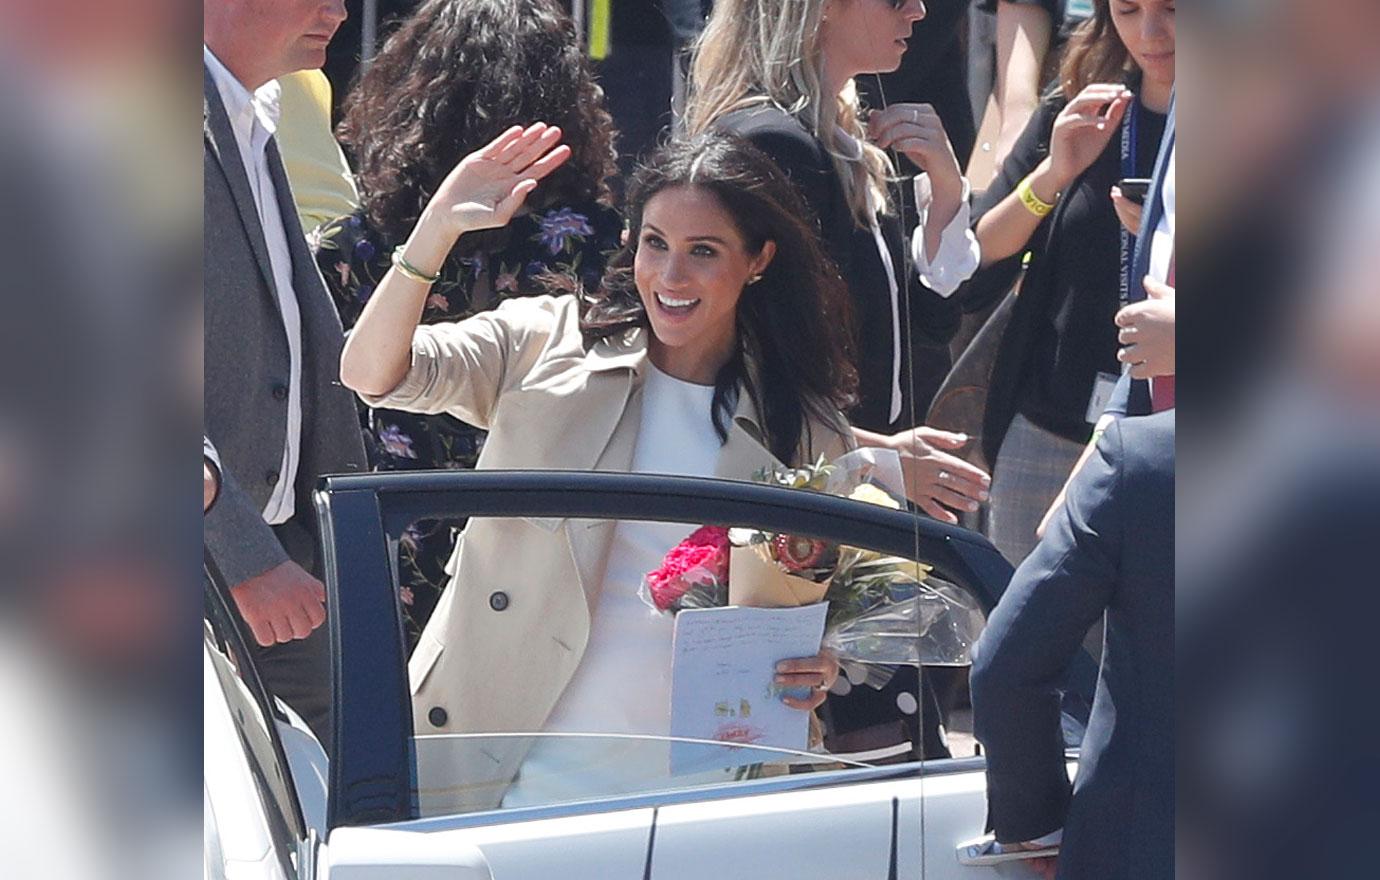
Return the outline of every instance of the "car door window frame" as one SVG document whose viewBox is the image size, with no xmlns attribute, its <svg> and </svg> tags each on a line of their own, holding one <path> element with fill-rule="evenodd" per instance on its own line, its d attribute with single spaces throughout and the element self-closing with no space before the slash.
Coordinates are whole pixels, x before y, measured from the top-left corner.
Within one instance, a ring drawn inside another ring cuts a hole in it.
<svg viewBox="0 0 1380 880">
<path fill-rule="evenodd" d="M 419 519 L 446 517 L 548 517 L 578 519 L 635 519 L 703 525 L 745 525 L 857 545 L 929 564 L 935 575 L 974 595 L 986 615 L 1013 573 L 1010 564 L 982 536 L 914 514 L 821 494 L 743 482 L 700 478 L 572 471 L 455 471 L 345 475 L 326 478 L 314 496 L 322 537 L 335 682 L 335 752 L 331 761 L 327 827 L 417 821 L 415 761 L 403 621 L 393 561 L 405 528 Z M 710 789 L 603 799 L 596 802 L 472 814 L 475 823 L 564 815 L 579 811 L 707 799 Z M 967 771 L 980 759 L 951 759 L 837 772 L 841 781 Z M 723 797 L 825 784 L 820 773 L 732 785 Z"/>
</svg>

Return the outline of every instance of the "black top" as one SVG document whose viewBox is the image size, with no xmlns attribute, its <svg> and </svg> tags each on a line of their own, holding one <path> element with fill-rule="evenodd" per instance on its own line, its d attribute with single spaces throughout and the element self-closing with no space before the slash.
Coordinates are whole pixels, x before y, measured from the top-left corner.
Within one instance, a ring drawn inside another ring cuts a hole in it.
<svg viewBox="0 0 1380 880">
<path fill-rule="evenodd" d="M 1038 426 L 1081 444 L 1091 438 L 1091 426 L 1084 420 L 1097 372 L 1120 373 L 1114 317 L 1119 307 L 1120 259 L 1120 224 L 1110 199 L 1109 190 L 1122 176 L 1119 132 L 1100 156 L 1065 193 L 1052 213 L 1041 222 L 1027 245 L 1032 259 L 994 365 L 984 426 L 984 442 L 989 462 L 993 460 L 1014 414 L 1019 411 Z M 1067 102 L 1060 97 L 1048 99 L 1037 109 L 990 188 L 974 199 L 974 224 L 1001 201 L 1048 155 L 1052 124 Z M 1151 177 L 1167 116 L 1139 108 L 1135 177 Z M 1018 274 L 1024 251 L 979 271 L 969 283 L 965 298 L 982 298 L 1008 290 Z"/>
<path fill-rule="evenodd" d="M 901 218 L 895 214 L 881 214 L 879 224 L 897 270 L 897 283 L 907 301 L 901 302 L 903 410 L 896 426 L 889 426 L 893 358 L 891 301 L 888 275 L 870 228 L 856 225 L 831 161 L 822 144 L 797 119 L 774 105 L 764 104 L 727 113 L 714 123 L 719 130 L 742 136 L 772 157 L 793 181 L 818 221 L 823 245 L 850 289 L 854 306 L 857 334 L 855 349 L 860 381 L 860 403 L 849 415 L 853 425 L 876 431 L 918 422 L 951 365 L 946 344 L 956 330 L 961 316 L 957 303 L 931 292 L 913 272 Z M 916 220 L 909 179 L 893 189 L 893 202 L 904 206 L 908 228 Z M 914 370 L 914 388 L 906 389 L 911 364 Z"/>
</svg>

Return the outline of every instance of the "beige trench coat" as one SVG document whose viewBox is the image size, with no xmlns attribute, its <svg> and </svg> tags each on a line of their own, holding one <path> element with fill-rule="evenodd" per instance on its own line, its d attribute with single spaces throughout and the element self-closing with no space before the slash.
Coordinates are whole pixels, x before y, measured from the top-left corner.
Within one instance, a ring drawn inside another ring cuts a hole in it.
<svg viewBox="0 0 1380 880">
<path fill-rule="evenodd" d="M 452 580 L 425 629 L 409 664 L 415 731 L 419 737 L 439 734 L 540 732 L 584 655 L 613 532 L 612 521 L 531 519 L 471 519 L 449 563 Z M 536 297 L 506 301 L 496 310 L 457 323 L 420 326 L 414 335 L 410 372 L 391 394 L 365 398 L 370 405 L 428 413 L 447 413 L 490 432 L 477 468 L 569 469 L 626 472 L 631 466 L 640 420 L 642 381 L 647 362 L 646 332 L 640 330 L 584 348 L 574 297 Z M 424 815 L 429 801 L 444 809 L 493 807 L 517 771 L 531 741 L 518 739 L 500 746 L 490 739 L 464 750 L 458 741 L 418 742 L 419 777 Z M 780 464 L 762 443 L 755 408 L 741 394 L 717 468 L 718 477 L 745 480 L 764 466 Z M 811 424 L 808 457 L 837 457 L 853 445 L 842 415 L 834 425 Z"/>
</svg>

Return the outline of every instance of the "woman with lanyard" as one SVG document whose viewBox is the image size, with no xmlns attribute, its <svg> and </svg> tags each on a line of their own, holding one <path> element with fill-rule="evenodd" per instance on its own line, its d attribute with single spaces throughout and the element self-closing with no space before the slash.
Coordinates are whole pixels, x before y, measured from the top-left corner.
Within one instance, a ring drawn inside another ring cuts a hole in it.
<svg viewBox="0 0 1380 880">
<path fill-rule="evenodd" d="M 984 265 L 969 285 L 1010 287 L 1028 254 L 1027 272 L 1000 347 L 991 381 L 983 434 L 987 459 L 994 462 L 988 537 L 1016 565 L 1035 547 L 1037 526 L 1079 456 L 1118 378 L 1116 313 L 1128 296 L 1133 239 L 1119 218 L 1136 226 L 1140 209 L 1117 189 L 1118 180 L 1151 176 L 1174 85 L 1174 6 L 1172 0 L 1096 0 L 1093 16 L 1072 35 L 1062 67 L 1060 89 L 1040 105 L 990 189 L 975 199 L 976 229 Z"/>
</svg>

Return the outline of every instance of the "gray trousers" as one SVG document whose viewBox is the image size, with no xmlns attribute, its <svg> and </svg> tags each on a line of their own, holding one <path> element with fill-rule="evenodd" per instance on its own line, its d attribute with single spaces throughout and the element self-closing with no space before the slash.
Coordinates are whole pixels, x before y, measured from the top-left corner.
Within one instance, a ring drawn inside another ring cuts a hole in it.
<svg viewBox="0 0 1380 880">
<path fill-rule="evenodd" d="M 1040 428 L 1018 413 L 1006 433 L 993 469 L 988 522 L 988 538 L 1013 565 L 1019 566 L 1037 544 L 1035 529 L 1064 484 L 1083 449 L 1081 445 Z"/>
</svg>

